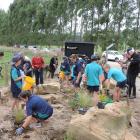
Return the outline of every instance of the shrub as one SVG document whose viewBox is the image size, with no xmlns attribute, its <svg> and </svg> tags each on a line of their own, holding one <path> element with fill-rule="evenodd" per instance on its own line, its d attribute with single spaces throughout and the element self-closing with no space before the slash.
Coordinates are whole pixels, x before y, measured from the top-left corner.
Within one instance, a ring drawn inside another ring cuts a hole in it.
<svg viewBox="0 0 140 140">
<path fill-rule="evenodd" d="M 74 96 L 69 102 L 70 107 L 74 110 L 74 109 L 79 108 L 88 108 L 92 106 L 93 104 L 92 98 L 88 95 L 82 91 L 80 91 L 80 92 L 75 94 Z"/>
</svg>

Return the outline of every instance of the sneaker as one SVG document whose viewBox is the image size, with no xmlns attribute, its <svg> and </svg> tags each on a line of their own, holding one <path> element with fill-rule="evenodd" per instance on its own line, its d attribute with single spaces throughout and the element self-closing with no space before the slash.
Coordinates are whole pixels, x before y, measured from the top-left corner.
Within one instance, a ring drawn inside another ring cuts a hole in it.
<svg viewBox="0 0 140 140">
<path fill-rule="evenodd" d="M 42 126 L 41 122 L 37 123 L 33 123 L 28 126 L 31 128 L 41 128 Z"/>
</svg>

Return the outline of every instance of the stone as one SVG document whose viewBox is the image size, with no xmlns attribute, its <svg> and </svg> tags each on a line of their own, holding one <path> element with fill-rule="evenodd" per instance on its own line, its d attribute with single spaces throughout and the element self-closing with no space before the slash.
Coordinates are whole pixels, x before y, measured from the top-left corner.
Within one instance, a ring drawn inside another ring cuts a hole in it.
<svg viewBox="0 0 140 140">
<path fill-rule="evenodd" d="M 44 95 L 38 95 L 41 97 L 46 100 L 52 104 L 59 104 L 62 100 L 62 99 L 61 95 L 55 94 L 48 94 Z"/>
<path fill-rule="evenodd" d="M 94 107 L 89 109 L 85 115 L 81 116 L 73 116 L 75 117 L 71 120 L 68 131 L 67 130 L 67 135 L 75 139 L 76 140 L 125 140 L 125 136 L 127 128 L 128 121 L 128 114 L 121 110 L 124 106 L 128 106 L 122 103 L 118 103 L 116 104 L 112 104 L 108 105 L 105 109 L 98 109 Z"/>
<path fill-rule="evenodd" d="M 40 95 L 49 94 L 59 93 L 60 91 L 60 86 L 59 82 L 48 82 L 47 84 L 43 84 L 38 86 L 38 87 L 35 88 L 35 92 Z"/>
<path fill-rule="evenodd" d="M 125 140 L 137 140 L 131 133 L 127 131 L 125 136 Z"/>
</svg>

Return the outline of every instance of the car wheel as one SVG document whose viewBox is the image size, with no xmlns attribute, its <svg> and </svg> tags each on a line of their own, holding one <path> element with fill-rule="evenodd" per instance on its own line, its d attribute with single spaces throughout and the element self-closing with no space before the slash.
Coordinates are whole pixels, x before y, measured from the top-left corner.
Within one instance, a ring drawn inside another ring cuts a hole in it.
<svg viewBox="0 0 140 140">
<path fill-rule="evenodd" d="M 119 62 L 119 58 L 115 58 L 116 63 L 118 60 Z"/>
</svg>

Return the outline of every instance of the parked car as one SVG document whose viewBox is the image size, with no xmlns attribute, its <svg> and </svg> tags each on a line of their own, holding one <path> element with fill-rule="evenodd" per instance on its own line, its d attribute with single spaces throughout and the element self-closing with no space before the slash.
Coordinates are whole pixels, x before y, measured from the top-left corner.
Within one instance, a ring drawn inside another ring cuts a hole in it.
<svg viewBox="0 0 140 140">
<path fill-rule="evenodd" d="M 108 50 L 108 52 L 106 53 L 106 51 L 103 52 L 102 57 L 106 57 L 106 55 L 107 55 L 108 59 L 108 60 L 112 60 L 116 61 L 123 60 L 124 57 L 123 56 L 120 52 L 112 50 Z M 108 56 L 107 54 L 108 53 Z"/>
<path fill-rule="evenodd" d="M 43 48 L 42 51 L 45 52 L 49 52 L 51 51 L 47 48 Z"/>
<path fill-rule="evenodd" d="M 37 46 L 33 45 L 32 46 L 28 46 L 28 49 L 33 50 L 37 50 Z"/>
</svg>

